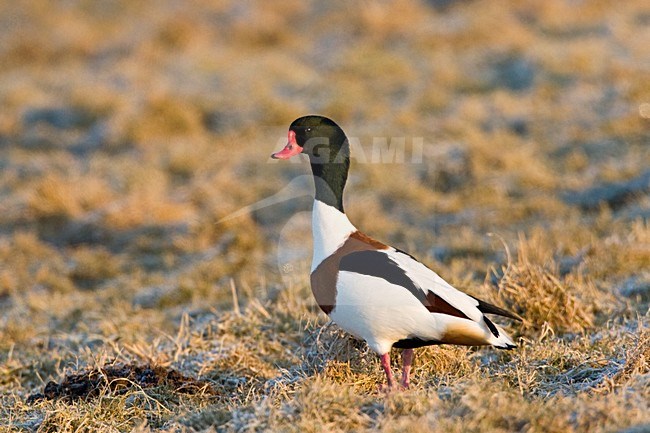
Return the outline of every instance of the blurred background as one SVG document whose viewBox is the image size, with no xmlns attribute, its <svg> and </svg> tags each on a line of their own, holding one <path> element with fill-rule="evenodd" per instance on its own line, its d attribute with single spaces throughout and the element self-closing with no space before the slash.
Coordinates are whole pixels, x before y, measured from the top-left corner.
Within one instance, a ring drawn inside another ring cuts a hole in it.
<svg viewBox="0 0 650 433">
<path fill-rule="evenodd" d="M 348 215 L 361 230 L 410 252 L 441 271 L 442 276 L 478 295 L 489 296 L 485 281 L 496 283 L 494 273 L 508 260 L 501 240 L 514 252 L 527 248 L 527 258 L 561 277 L 576 272 L 601 289 L 603 304 L 632 303 L 631 311 L 647 311 L 650 251 L 650 6 L 643 0 L 587 2 L 562 0 L 507 2 L 458 0 L 400 1 L 163 1 L 151 2 L 62 0 L 0 3 L 0 359 L 4 364 L 2 388 L 24 396 L 72 365 L 92 363 L 93 356 L 144 358 L 175 364 L 195 374 L 212 370 L 253 377 L 274 377 L 277 363 L 243 373 L 221 360 L 209 368 L 173 358 L 158 339 L 160 332 L 176 333 L 186 313 L 197 327 L 233 308 L 232 292 L 236 287 L 242 307 L 251 299 L 295 301 L 302 318 L 294 331 L 300 346 L 304 320 L 322 320 L 312 302 L 307 277 L 311 253 L 309 217 L 311 186 L 289 191 L 290 200 L 219 222 L 242 208 L 281 191 L 295 178 L 310 172 L 306 164 L 272 162 L 268 155 L 282 146 L 291 120 L 313 112 L 334 118 L 371 155 L 374 137 L 406 137 L 406 162 L 365 163 L 354 159 L 346 200 Z M 423 138 L 422 160 L 410 161 L 413 137 Z M 599 320 L 592 298 L 585 309 L 587 324 Z M 555 331 L 583 329 L 557 319 Z M 297 361 L 290 356 L 278 362 L 286 367 Z"/>
</svg>

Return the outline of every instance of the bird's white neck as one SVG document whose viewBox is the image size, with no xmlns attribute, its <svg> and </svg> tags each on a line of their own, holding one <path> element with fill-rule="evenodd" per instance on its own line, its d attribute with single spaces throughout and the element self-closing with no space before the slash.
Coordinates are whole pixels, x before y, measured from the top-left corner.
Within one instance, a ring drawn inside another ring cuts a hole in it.
<svg viewBox="0 0 650 433">
<path fill-rule="evenodd" d="M 320 263 L 336 251 L 348 238 L 353 233 L 358 230 L 352 224 L 344 213 L 334 207 L 324 203 L 319 200 L 314 200 L 312 219 L 313 245 L 313 256 L 311 269 L 312 273 Z"/>
</svg>

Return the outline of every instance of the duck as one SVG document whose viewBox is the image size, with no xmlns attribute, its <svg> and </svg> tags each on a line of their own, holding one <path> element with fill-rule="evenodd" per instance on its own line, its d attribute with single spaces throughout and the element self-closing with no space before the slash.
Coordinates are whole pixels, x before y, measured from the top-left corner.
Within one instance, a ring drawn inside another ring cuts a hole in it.
<svg viewBox="0 0 650 433">
<path fill-rule="evenodd" d="M 365 341 L 371 350 L 377 353 L 386 376 L 386 389 L 409 388 L 414 349 L 426 346 L 447 344 L 471 346 L 491 346 L 502 349 L 514 349 L 516 345 L 506 331 L 489 319 L 486 313 L 521 321 L 519 316 L 456 289 L 423 263 L 404 251 L 381 242 L 359 231 L 346 216 L 343 203 L 343 194 L 350 166 L 350 146 L 348 138 L 340 126 L 329 118 L 318 115 L 307 115 L 294 120 L 289 127 L 287 144 L 283 149 L 270 155 L 274 159 L 287 160 L 300 154 L 306 155 L 311 166 L 315 187 L 312 217 L 313 253 L 310 274 L 311 289 L 316 302 L 322 311 L 342 329 L 357 338 Z M 402 374 L 398 385 L 391 368 L 390 354 L 392 348 L 402 349 Z"/>
</svg>

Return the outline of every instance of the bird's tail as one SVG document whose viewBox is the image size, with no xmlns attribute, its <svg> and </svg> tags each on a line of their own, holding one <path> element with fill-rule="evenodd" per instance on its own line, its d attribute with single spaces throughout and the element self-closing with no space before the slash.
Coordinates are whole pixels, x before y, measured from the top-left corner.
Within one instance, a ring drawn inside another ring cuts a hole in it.
<svg viewBox="0 0 650 433">
<path fill-rule="evenodd" d="M 516 345 L 510 336 L 498 325 L 494 324 L 494 326 L 498 332 L 498 336 L 491 335 L 492 338 L 488 342 L 495 347 L 502 349 L 515 349 Z"/>
</svg>

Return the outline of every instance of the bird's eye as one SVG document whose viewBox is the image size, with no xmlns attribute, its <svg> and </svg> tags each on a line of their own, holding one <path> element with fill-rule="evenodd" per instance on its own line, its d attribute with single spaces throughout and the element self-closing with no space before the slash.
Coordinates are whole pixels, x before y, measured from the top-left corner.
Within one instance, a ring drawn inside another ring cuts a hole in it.
<svg viewBox="0 0 650 433">
<path fill-rule="evenodd" d="M 305 132 L 311 132 L 311 129 L 313 128 L 309 127 L 305 129 Z"/>
</svg>

